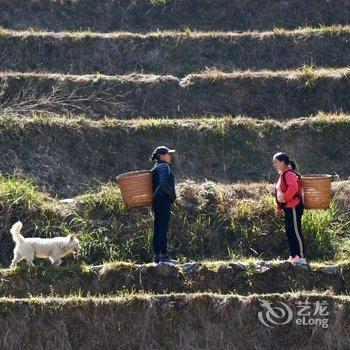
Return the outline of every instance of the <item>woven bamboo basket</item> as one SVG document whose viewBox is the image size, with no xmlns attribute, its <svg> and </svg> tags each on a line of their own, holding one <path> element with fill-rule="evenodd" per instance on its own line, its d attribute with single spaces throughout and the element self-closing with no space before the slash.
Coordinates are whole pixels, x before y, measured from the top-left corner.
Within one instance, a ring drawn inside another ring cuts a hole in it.
<svg viewBox="0 0 350 350">
<path fill-rule="evenodd" d="M 310 174 L 301 176 L 301 180 L 303 192 L 304 205 L 305 209 L 328 209 L 330 204 L 331 198 L 331 188 L 332 176 L 325 174 Z"/>
<path fill-rule="evenodd" d="M 152 172 L 148 170 L 142 170 L 140 171 L 130 172 L 122 174 L 117 177 L 117 183 L 121 190 L 122 198 L 125 204 L 129 207 L 151 206 L 153 199 L 153 179 Z"/>
</svg>

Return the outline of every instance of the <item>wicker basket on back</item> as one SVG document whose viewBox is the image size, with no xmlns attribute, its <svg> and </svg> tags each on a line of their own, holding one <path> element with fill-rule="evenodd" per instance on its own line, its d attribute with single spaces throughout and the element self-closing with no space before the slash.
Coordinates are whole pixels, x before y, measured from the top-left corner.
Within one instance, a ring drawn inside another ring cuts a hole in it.
<svg viewBox="0 0 350 350">
<path fill-rule="evenodd" d="M 301 180 L 303 191 L 304 201 L 304 205 L 305 209 L 325 209 L 329 208 L 330 203 L 331 199 L 331 188 L 332 176 L 325 174 L 312 174 L 308 175 L 302 175 Z"/>
<path fill-rule="evenodd" d="M 117 177 L 117 183 L 121 190 L 122 198 L 125 204 L 129 207 L 151 206 L 153 199 L 153 178 L 151 170 L 142 170 L 140 171 L 130 172 L 122 174 Z"/>
</svg>

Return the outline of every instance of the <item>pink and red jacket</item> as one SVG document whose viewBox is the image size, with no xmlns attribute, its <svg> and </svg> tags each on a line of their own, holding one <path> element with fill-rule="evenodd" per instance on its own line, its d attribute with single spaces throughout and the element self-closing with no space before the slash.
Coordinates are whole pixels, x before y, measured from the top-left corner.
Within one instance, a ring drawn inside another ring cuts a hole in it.
<svg viewBox="0 0 350 350">
<path fill-rule="evenodd" d="M 276 187 L 275 195 L 276 209 L 292 208 L 298 205 L 302 199 L 302 190 L 301 186 L 300 175 L 296 173 L 296 172 L 289 168 L 279 175 L 279 178 Z M 281 191 L 283 194 L 285 203 L 278 202 L 278 191 Z"/>
</svg>

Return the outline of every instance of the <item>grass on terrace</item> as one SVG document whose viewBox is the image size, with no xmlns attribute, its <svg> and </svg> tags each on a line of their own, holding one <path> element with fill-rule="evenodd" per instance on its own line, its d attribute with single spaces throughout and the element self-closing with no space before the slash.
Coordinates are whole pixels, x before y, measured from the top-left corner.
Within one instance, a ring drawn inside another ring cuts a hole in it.
<svg viewBox="0 0 350 350">
<path fill-rule="evenodd" d="M 280 70 L 264 70 L 256 71 L 248 70 L 225 72 L 216 69 L 206 70 L 201 72 L 190 74 L 180 79 L 171 75 L 164 75 L 150 74 L 134 73 L 123 75 L 87 74 L 68 74 L 45 72 L 26 72 L 6 71 L 0 72 L 0 77 L 5 78 L 9 77 L 20 78 L 22 77 L 27 78 L 57 79 L 63 81 L 92 81 L 101 80 L 115 81 L 138 82 L 142 83 L 147 82 L 154 83 L 169 80 L 177 80 L 181 86 L 186 86 L 186 82 L 191 79 L 197 78 L 213 80 L 220 79 L 251 78 L 272 78 L 299 79 L 306 78 L 311 74 L 318 78 L 338 78 L 350 75 L 350 67 L 332 68 L 316 68 L 311 65 L 305 65 L 296 69 Z"/>
<path fill-rule="evenodd" d="M 119 189 L 112 183 L 104 185 L 98 192 L 89 192 L 64 203 L 41 192 L 30 181 L 19 178 L 2 176 L 0 180 L 0 202 L 2 207 L 1 228 L 1 261 L 5 266 L 9 264 L 12 255 L 13 243 L 8 232 L 11 224 L 20 219 L 24 222 L 23 235 L 27 237 L 34 236 L 49 237 L 74 233 L 81 239 L 82 249 L 80 260 L 90 264 L 100 263 L 104 261 L 127 260 L 138 262 L 151 261 L 152 216 L 148 208 L 136 209 L 126 209 L 121 201 Z M 231 185 L 216 184 L 211 182 L 199 184 L 189 181 L 178 184 L 178 200 L 173 210 L 173 216 L 170 233 L 170 251 L 182 261 L 210 259 L 239 259 L 243 256 L 267 259 L 279 257 L 283 259 L 288 255 L 282 220 L 274 220 L 273 209 L 272 186 L 265 183 L 238 183 Z M 348 195 L 349 191 L 349 182 L 339 182 L 334 185 L 334 199 L 330 210 L 325 211 L 307 212 L 304 217 L 303 226 L 308 252 L 308 258 L 312 260 L 332 260 L 348 258 L 350 253 L 350 241 L 347 234 L 350 220 Z"/>
<path fill-rule="evenodd" d="M 350 68 L 316 69 L 310 65 L 298 69 L 274 71 L 270 70 L 252 71 L 236 71 L 228 73 L 217 70 L 210 70 L 188 75 L 180 79 L 173 75 L 137 74 L 118 75 L 90 74 L 80 75 L 74 74 L 1 72 L 0 77 L 1 94 L 0 105 L 0 113 L 12 112 L 22 116 L 30 116 L 33 112 L 56 115 L 69 113 L 77 115 L 83 113 L 95 119 L 110 117 L 125 119 L 157 117 L 162 118 L 197 118 L 202 116 L 204 110 L 208 114 L 220 116 L 229 114 L 253 116 L 262 120 L 269 116 L 282 120 L 310 116 L 320 111 L 337 113 L 341 111 L 348 112 L 350 107 L 347 96 Z"/>
<path fill-rule="evenodd" d="M 310 298 L 315 299 L 320 298 L 323 300 L 330 300 L 348 303 L 350 300 L 350 296 L 346 295 L 326 295 L 322 293 L 314 292 L 302 292 L 280 293 L 267 293 L 256 295 L 244 296 L 234 293 L 224 294 L 206 292 L 206 293 L 197 292 L 193 293 L 171 293 L 164 295 L 165 294 L 142 293 L 126 293 L 122 296 L 108 296 L 110 297 L 96 296 L 82 297 L 78 295 L 69 295 L 66 297 L 45 297 L 35 296 L 27 298 L 20 298 L 4 297 L 0 298 L 0 304 L 8 303 L 9 306 L 15 303 L 22 303 L 26 305 L 30 304 L 48 306 L 58 304 L 74 305 L 76 303 L 81 305 L 85 304 L 114 303 L 127 303 L 132 300 L 154 300 L 158 299 L 166 301 L 171 301 L 177 298 L 189 301 L 202 298 L 205 299 L 210 298 L 225 301 L 242 301 L 255 299 L 288 300 L 290 301 Z"/>
<path fill-rule="evenodd" d="M 290 30 L 283 28 L 275 28 L 269 31 L 248 31 L 244 32 L 224 31 L 199 31 L 188 28 L 178 31 L 160 30 L 143 33 L 139 33 L 123 31 L 103 33 L 104 32 L 95 32 L 90 30 L 76 31 L 45 31 L 33 28 L 29 28 L 26 30 L 16 30 L 0 27 L 0 36 L 8 37 L 12 36 L 27 37 L 50 37 L 60 39 L 70 38 L 75 39 L 93 38 L 100 39 L 136 38 L 158 38 L 174 37 L 179 38 L 183 37 L 200 38 L 209 38 L 216 37 L 221 39 L 225 38 L 244 37 L 255 37 L 261 39 L 265 37 L 276 36 L 297 36 L 295 37 L 314 35 L 329 35 L 333 36 L 350 33 L 350 25 L 321 25 L 317 27 L 302 27 Z"/>
<path fill-rule="evenodd" d="M 347 164 L 344 160 L 349 152 L 348 134 L 350 126 L 349 116 L 345 114 L 332 115 L 321 113 L 313 117 L 294 120 L 284 123 L 272 119 L 260 120 L 234 116 L 193 119 L 155 119 L 123 121 L 115 119 L 106 119 L 95 121 L 82 117 L 75 118 L 71 115 L 57 117 L 42 115 L 25 118 L 6 116 L 0 117 L 0 134 L 4 150 L 0 156 L 1 169 L 3 173 L 18 172 L 29 178 L 35 178 L 39 187 L 61 196 L 75 196 L 109 181 L 114 181 L 116 175 L 130 170 L 147 169 L 152 166 L 148 156 L 159 143 L 171 145 L 178 150 L 175 167 L 177 180 L 189 179 L 200 181 L 207 179 L 218 182 L 255 181 L 275 181 L 275 172 L 271 165 L 271 157 L 277 150 L 286 150 L 298 162 L 303 173 L 312 172 L 339 174 L 343 180 L 349 176 Z M 138 150 L 135 158 L 129 156 L 126 144 L 131 145 Z"/>
<path fill-rule="evenodd" d="M 175 343 L 177 348 L 214 348 L 223 349 L 234 348 L 247 349 L 258 346 L 264 348 L 268 339 L 270 348 L 288 349 L 296 346 L 300 347 L 319 348 L 328 343 L 334 344 L 343 349 L 348 348 L 348 317 L 350 300 L 348 296 L 334 296 L 317 293 L 294 293 L 253 295 L 245 297 L 238 295 L 224 295 L 212 293 L 197 293 L 193 294 L 171 294 L 167 295 L 133 294 L 108 298 L 94 297 L 82 298 L 78 296 L 63 298 L 34 298 L 24 299 L 6 298 L 0 299 L 1 320 L 5 326 L 0 329 L 0 340 L 6 349 L 14 349 L 13 344 L 25 349 L 49 347 L 64 348 L 85 348 L 98 343 L 98 348 L 147 349 L 156 347 L 173 349 Z M 260 304 L 262 298 L 273 303 L 283 302 L 289 306 L 294 315 L 293 320 L 285 327 L 276 327 L 273 331 L 273 336 L 266 337 L 266 327 L 259 320 L 257 316 L 262 309 Z M 313 312 L 315 303 L 326 302 L 328 315 L 324 317 L 330 326 L 326 329 L 322 327 L 300 327 L 295 323 L 298 301 L 311 303 Z M 25 315 L 25 319 L 18 316 Z"/>
<path fill-rule="evenodd" d="M 172 265 L 139 264 L 123 261 L 115 261 L 96 266 L 92 266 L 81 263 L 71 263 L 58 267 L 50 265 L 43 261 L 36 261 L 36 266 L 28 268 L 24 262 L 16 268 L 0 270 L 1 285 L 0 292 L 2 296 L 18 297 L 39 296 L 57 297 L 73 295 L 82 297 L 91 296 L 121 296 L 134 293 L 173 293 L 216 292 L 224 294 L 233 293 L 248 295 L 256 293 L 285 292 L 327 292 L 338 295 L 347 295 L 350 290 L 349 278 L 350 274 L 350 265 L 349 260 L 344 260 L 333 263 L 329 261 L 323 262 L 311 262 L 309 266 L 294 266 L 284 261 L 278 260 L 271 260 L 265 261 L 253 258 L 243 258 L 238 260 L 216 261 L 199 261 L 171 266 Z M 270 284 L 273 277 L 274 284 Z"/>
</svg>

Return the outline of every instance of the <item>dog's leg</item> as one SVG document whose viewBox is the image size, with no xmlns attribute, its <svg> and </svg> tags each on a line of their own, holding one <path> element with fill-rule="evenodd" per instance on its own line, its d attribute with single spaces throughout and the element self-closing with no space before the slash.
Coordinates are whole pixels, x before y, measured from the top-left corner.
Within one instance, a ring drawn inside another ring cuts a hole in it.
<svg viewBox="0 0 350 350">
<path fill-rule="evenodd" d="M 16 250 L 14 253 L 14 257 L 12 261 L 10 266 L 11 268 L 16 266 L 16 264 L 22 260 L 23 260 L 23 258 Z"/>
<path fill-rule="evenodd" d="M 58 266 L 62 263 L 62 260 L 58 257 L 51 257 L 50 259 L 53 265 Z"/>
<path fill-rule="evenodd" d="M 31 267 L 34 266 L 33 259 L 34 261 L 34 252 L 35 251 L 31 252 L 26 256 L 25 255 L 25 259 L 27 263 L 27 265 Z"/>
<path fill-rule="evenodd" d="M 26 260 L 27 264 L 29 267 L 33 267 L 34 265 L 33 260 L 34 258 L 33 256 L 33 259 L 28 259 Z"/>
</svg>

